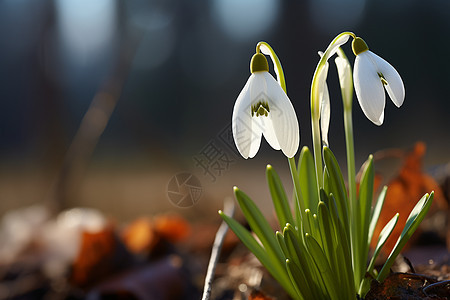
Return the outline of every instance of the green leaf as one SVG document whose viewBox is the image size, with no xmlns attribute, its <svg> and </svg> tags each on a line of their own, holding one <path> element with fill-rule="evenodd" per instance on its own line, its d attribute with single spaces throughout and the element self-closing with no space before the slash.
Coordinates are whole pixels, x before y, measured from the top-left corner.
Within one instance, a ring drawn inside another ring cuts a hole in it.
<svg viewBox="0 0 450 300">
<path fill-rule="evenodd" d="M 321 201 L 318 206 L 318 217 L 317 217 L 320 230 L 320 234 L 322 241 L 322 247 L 327 258 L 330 264 L 335 273 L 339 271 L 337 264 L 335 253 L 336 242 L 335 241 L 335 229 L 332 223 L 332 221 L 325 203 Z M 321 190 L 321 198 L 325 196 L 324 191 L 322 195 L 323 190 Z"/>
<path fill-rule="evenodd" d="M 276 260 L 284 267 L 285 263 L 285 258 L 277 241 L 274 232 L 270 226 L 268 222 L 261 212 L 252 200 L 243 192 L 236 187 L 235 186 L 234 190 L 236 198 L 240 206 L 242 211 L 252 230 L 258 237 L 269 255 L 270 255 L 271 259 Z"/>
<path fill-rule="evenodd" d="M 281 232 L 277 231 L 276 234 L 276 238 L 281 248 L 283 253 L 286 258 L 290 258 L 290 253 L 287 247 L 283 236 Z"/>
<path fill-rule="evenodd" d="M 305 239 L 308 251 L 311 255 L 315 264 L 316 265 L 325 284 L 328 293 L 331 299 L 339 299 L 339 291 L 338 293 L 339 288 L 337 279 L 336 275 L 332 271 L 329 263 L 326 256 L 317 241 L 310 235 L 306 233 Z"/>
<path fill-rule="evenodd" d="M 326 201 L 325 203 L 331 216 L 335 230 L 335 237 L 337 244 L 336 252 L 339 265 L 339 269 L 345 279 L 345 285 L 349 295 L 348 299 L 352 298 L 356 293 L 354 282 L 354 275 L 352 267 L 352 261 L 351 248 L 350 241 L 348 235 L 343 226 L 341 220 L 339 220 L 336 206 L 334 197 L 331 193 L 328 198 L 329 200 L 329 205 Z"/>
<path fill-rule="evenodd" d="M 370 275 L 372 272 L 374 267 L 375 261 L 385 243 L 395 227 L 397 223 L 399 215 L 399 213 L 396 213 L 392 219 L 387 223 L 380 233 L 377 244 L 375 248 L 374 253 L 367 269 L 367 271 Z"/>
<path fill-rule="evenodd" d="M 284 240 L 287 248 L 288 253 L 288 257 L 292 260 L 299 266 L 303 269 L 307 267 L 307 263 L 303 254 L 306 252 L 306 248 L 304 247 L 302 243 L 299 239 L 294 228 L 289 224 L 287 224 L 283 231 Z"/>
<path fill-rule="evenodd" d="M 347 205 L 348 201 L 347 193 L 343 178 L 342 173 L 335 157 L 331 150 L 327 147 L 324 147 L 324 159 L 326 170 L 328 173 L 328 183 L 329 189 L 327 192 L 333 194 L 335 198 L 337 206 L 340 220 L 341 219 L 345 229 L 349 232 L 349 228 L 348 209 Z"/>
<path fill-rule="evenodd" d="M 320 289 L 317 285 L 315 276 L 315 272 L 316 266 L 312 263 L 310 254 L 307 249 L 299 239 L 296 234 L 295 229 L 288 223 L 283 232 L 284 240 L 288 252 L 288 256 L 292 262 L 296 264 L 303 272 L 305 276 L 306 281 L 301 284 L 307 287 L 311 290 L 313 294 L 316 294 L 320 295 Z M 314 269 L 310 268 L 313 267 Z"/>
<path fill-rule="evenodd" d="M 369 224 L 368 240 L 367 240 L 369 247 L 373 236 L 373 234 L 375 229 L 384 203 L 387 190 L 387 186 L 384 186 L 383 189 L 378 198 L 375 206 L 373 210 L 372 211 L 370 225 Z"/>
<path fill-rule="evenodd" d="M 289 276 L 294 287 L 297 293 L 299 299 L 315 299 L 309 286 L 304 283 L 308 281 L 308 280 L 305 275 L 301 268 L 298 267 L 295 263 L 288 259 L 286 259 L 286 267 L 288 271 Z"/>
<path fill-rule="evenodd" d="M 255 256 L 269 272 L 293 298 L 296 294 L 294 288 L 291 283 L 289 277 L 285 268 L 279 268 L 279 261 L 274 261 L 261 245 L 258 243 L 251 233 L 235 220 L 226 215 L 221 211 L 219 211 L 219 214 L 222 218 L 228 225 L 236 235 L 244 244 Z"/>
<path fill-rule="evenodd" d="M 279 223 L 281 229 L 288 223 L 293 224 L 293 219 L 288 199 L 286 195 L 285 191 L 278 175 L 275 171 L 271 165 L 267 165 L 266 171 L 266 175 L 269 188 Z"/>
<path fill-rule="evenodd" d="M 299 159 L 298 173 L 301 191 L 305 209 L 310 209 L 313 213 L 317 213 L 317 205 L 319 201 L 319 197 L 317 187 L 317 177 L 316 175 L 314 159 L 309 149 L 306 146 L 302 148 Z"/>
<path fill-rule="evenodd" d="M 369 249 L 369 244 L 367 241 L 369 233 L 370 217 L 373 194 L 374 177 L 373 158 L 371 154 L 368 159 L 364 164 L 360 184 L 358 202 L 357 200 L 356 218 L 357 216 L 355 227 L 356 225 L 357 240 L 356 238 L 357 246 L 356 250 L 353 254 L 356 255 L 355 275 L 356 280 L 360 282 L 364 277 Z"/>
<path fill-rule="evenodd" d="M 353 277 L 348 275 L 352 273 L 351 266 L 351 261 L 346 259 L 343 249 L 344 249 L 343 245 L 339 245 L 338 230 L 343 226 L 335 226 L 332 219 L 331 212 L 329 211 L 325 202 L 320 201 L 318 207 L 318 213 L 317 217 L 319 224 L 322 239 L 323 249 L 332 270 L 333 274 L 339 274 L 335 280 L 337 281 L 340 288 L 338 291 L 341 299 L 349 299 L 355 296 L 354 288 Z M 321 189 L 321 199 L 327 199 L 325 192 Z M 328 198 L 328 204 L 330 202 Z"/>
<path fill-rule="evenodd" d="M 331 189 L 329 181 L 330 181 L 328 169 L 327 171 L 327 168 L 325 164 L 324 168 L 323 177 L 323 189 L 326 191 L 330 191 Z"/>
<path fill-rule="evenodd" d="M 219 211 L 219 214 L 222 218 L 233 231 L 236 235 L 244 244 L 260 261 L 269 271 L 274 273 L 274 278 L 283 277 L 283 275 L 277 272 L 277 269 L 274 263 L 270 258 L 266 251 L 264 249 L 256 240 L 249 231 L 242 226 L 242 225 L 232 218 L 228 216 L 221 211 Z"/>
<path fill-rule="evenodd" d="M 409 239 L 420 224 L 424 218 L 430 207 L 434 196 L 434 191 L 430 195 L 426 194 L 421 198 L 411 212 L 408 218 L 405 226 L 401 234 L 382 269 L 378 275 L 377 278 L 378 281 L 383 281 L 387 276 L 391 267 L 395 260 L 395 259 Z"/>
<path fill-rule="evenodd" d="M 304 204 L 302 198 L 302 194 L 300 189 L 300 185 L 298 173 L 298 167 L 295 161 L 294 157 L 288 159 L 292 180 L 294 186 L 293 193 L 294 195 L 293 200 L 295 216 L 295 223 L 293 223 L 297 228 L 301 228 L 304 210 Z"/>
</svg>

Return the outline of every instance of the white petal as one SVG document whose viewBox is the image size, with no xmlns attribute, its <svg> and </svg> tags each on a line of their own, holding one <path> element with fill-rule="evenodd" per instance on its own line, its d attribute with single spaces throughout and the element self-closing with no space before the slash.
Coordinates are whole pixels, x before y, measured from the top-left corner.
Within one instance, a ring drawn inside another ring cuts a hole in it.
<svg viewBox="0 0 450 300">
<path fill-rule="evenodd" d="M 254 126 L 252 117 L 251 116 L 251 95 L 250 91 L 255 83 L 259 78 L 253 74 L 252 74 L 239 95 L 234 106 L 232 118 L 232 131 L 234 140 L 239 152 L 245 159 L 254 157 L 259 149 L 261 138 L 262 130 L 258 125 Z"/>
<path fill-rule="evenodd" d="M 268 117 L 271 119 L 276 138 L 283 153 L 290 158 L 296 154 L 299 146 L 299 131 L 298 120 L 295 111 L 291 102 L 286 94 L 271 75 L 265 72 L 263 74 L 265 75 L 267 86 L 268 100 L 270 111 Z M 263 133 L 266 137 L 266 132 Z"/>
<path fill-rule="evenodd" d="M 328 88 L 326 82 L 324 84 L 323 91 L 320 97 L 321 101 L 320 112 L 320 120 L 321 132 L 322 140 L 325 146 L 329 146 L 328 137 L 328 133 L 330 121 L 330 114 L 331 116 L 330 107 L 330 100 Z"/>
<path fill-rule="evenodd" d="M 369 52 L 377 66 L 379 72 L 383 74 L 384 79 L 387 81 L 388 85 L 385 85 L 386 90 L 391 99 L 398 108 L 403 104 L 405 95 L 405 91 L 402 79 L 396 69 L 385 60 L 374 53 L 370 51 Z"/>
<path fill-rule="evenodd" d="M 348 60 L 342 57 L 338 56 L 337 58 L 336 56 L 335 62 L 337 67 L 339 78 L 340 86 L 344 96 L 344 103 L 350 107 L 351 107 L 351 102 L 353 94 L 353 87 L 352 89 L 353 84 L 352 80 L 351 67 Z"/>
<path fill-rule="evenodd" d="M 259 117 L 254 119 L 259 119 L 259 123 L 263 128 L 263 134 L 265 138 L 271 147 L 276 150 L 280 150 L 281 148 L 279 144 L 273 124 L 272 120 L 269 115 L 268 117 Z"/>
<path fill-rule="evenodd" d="M 377 125 L 381 125 L 384 117 L 383 113 L 385 105 L 385 95 L 383 86 L 367 50 L 356 56 L 353 75 L 355 91 L 360 105 L 367 118 Z"/>
<path fill-rule="evenodd" d="M 255 72 L 254 75 L 255 79 L 253 83 L 250 88 L 251 105 L 256 105 L 260 101 L 269 103 L 269 93 L 268 91 L 269 87 L 267 81 L 268 80 L 272 82 L 276 80 L 267 72 Z M 266 117 L 253 117 L 253 127 L 257 132 L 262 131 L 266 139 L 270 146 L 276 150 L 280 150 L 280 147 L 274 131 L 272 122 L 270 118 Z M 278 84 L 277 89 L 282 89 Z"/>
<path fill-rule="evenodd" d="M 262 132 L 263 132 L 262 128 L 258 122 L 255 122 L 257 118 L 253 118 L 252 127 L 252 134 L 250 143 L 249 158 L 253 158 L 257 153 L 260 147 L 261 141 Z"/>
<path fill-rule="evenodd" d="M 330 100 L 329 93 L 326 81 L 329 65 L 327 61 L 318 77 L 319 91 L 319 95 L 320 103 L 319 101 L 320 117 L 320 123 L 322 140 L 325 145 L 328 146 L 328 135 L 330 119 L 330 110 L 331 112 L 330 104 Z"/>
</svg>

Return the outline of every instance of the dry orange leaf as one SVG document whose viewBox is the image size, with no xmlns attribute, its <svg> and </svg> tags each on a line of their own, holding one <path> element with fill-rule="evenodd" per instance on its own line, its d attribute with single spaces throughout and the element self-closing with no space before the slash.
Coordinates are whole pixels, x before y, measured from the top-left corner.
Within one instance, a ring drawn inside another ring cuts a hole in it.
<svg viewBox="0 0 450 300">
<path fill-rule="evenodd" d="M 376 245 L 378 236 L 382 229 L 398 211 L 399 217 L 397 225 L 383 248 L 385 255 L 390 253 L 402 231 L 409 215 L 419 199 L 426 193 L 435 192 L 434 201 L 434 206 L 437 202 L 441 209 L 446 209 L 446 204 L 442 192 L 433 178 L 423 172 L 422 167 L 422 160 L 427 148 L 423 142 L 416 143 L 412 152 L 405 157 L 403 164 L 396 177 L 388 184 L 388 188 L 384 205 L 376 227 L 371 245 L 373 247 Z"/>
<path fill-rule="evenodd" d="M 436 280 L 430 277 L 415 274 L 403 273 L 391 273 L 384 281 L 379 284 L 375 279 L 373 282 L 370 290 L 364 299 L 368 300 L 401 299 L 447 299 L 439 296 L 428 297 L 425 291 L 427 286 L 435 284 Z"/>
<path fill-rule="evenodd" d="M 152 219 L 144 217 L 136 220 L 129 224 L 122 233 L 122 239 L 129 250 L 134 253 L 149 253 L 156 248 L 161 241 L 166 241 L 173 243 L 181 241 L 187 237 L 191 233 L 191 228 L 188 222 L 180 216 L 175 214 L 167 214 L 158 216 Z"/>
<path fill-rule="evenodd" d="M 252 290 L 252 291 L 248 298 L 250 300 L 273 300 L 273 298 L 269 297 L 262 292 L 257 290 Z"/>
<path fill-rule="evenodd" d="M 148 218 L 139 218 L 126 227 L 122 234 L 122 238 L 126 246 L 131 252 L 136 253 L 141 253 L 150 251 L 157 243 L 159 239 L 155 232 L 153 222 Z"/>
<path fill-rule="evenodd" d="M 70 279 L 71 283 L 79 287 L 84 287 L 91 286 L 103 278 L 120 269 L 129 261 L 129 255 L 122 245 L 116 237 L 112 226 L 108 226 L 101 231 L 97 232 L 82 232 L 82 240 L 79 253 L 73 264 Z"/>
<path fill-rule="evenodd" d="M 175 214 L 167 214 L 158 216 L 154 220 L 155 231 L 162 237 L 171 242 L 177 242 L 181 241 L 187 237 L 188 237 L 191 231 L 191 227 L 187 221 L 179 215 Z"/>
</svg>

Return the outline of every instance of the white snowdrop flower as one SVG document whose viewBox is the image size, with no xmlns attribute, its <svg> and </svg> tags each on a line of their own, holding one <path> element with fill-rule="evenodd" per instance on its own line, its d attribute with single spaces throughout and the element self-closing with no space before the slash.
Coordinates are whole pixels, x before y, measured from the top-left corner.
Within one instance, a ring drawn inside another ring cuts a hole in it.
<svg viewBox="0 0 450 300">
<path fill-rule="evenodd" d="M 329 63 L 326 61 L 323 68 L 318 75 L 319 85 L 320 112 L 320 124 L 322 141 L 325 146 L 329 146 L 328 138 L 328 134 L 330 121 L 331 112 L 329 91 L 326 80 L 327 78 Z M 325 54 L 319 50 L 318 54 L 322 57 Z"/>
<path fill-rule="evenodd" d="M 252 58 L 250 68 L 252 73 L 236 101 L 233 112 L 232 119 L 232 127 L 233 137 L 238 150 L 245 159 L 254 157 L 260 148 L 261 140 L 261 136 L 263 135 L 271 147 L 277 150 L 281 150 L 289 158 L 293 157 L 297 152 L 299 145 L 299 127 L 297 117 L 292 104 L 288 97 L 281 87 L 269 72 L 268 62 L 263 54 L 257 53 Z"/>
<path fill-rule="evenodd" d="M 377 125 L 381 125 L 384 120 L 385 96 L 383 88 L 385 88 L 389 96 L 396 106 L 400 107 L 403 103 L 405 95 L 405 91 L 402 79 L 396 69 L 386 61 L 377 55 L 370 51 L 366 43 L 358 37 L 353 40 L 352 45 L 353 51 L 356 56 L 353 74 L 355 91 L 360 105 L 367 118 Z"/>
</svg>

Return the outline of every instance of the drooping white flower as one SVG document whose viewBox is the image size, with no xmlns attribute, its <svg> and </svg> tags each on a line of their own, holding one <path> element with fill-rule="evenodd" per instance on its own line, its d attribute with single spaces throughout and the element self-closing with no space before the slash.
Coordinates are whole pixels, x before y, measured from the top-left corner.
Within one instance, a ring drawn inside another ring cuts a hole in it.
<svg viewBox="0 0 450 300">
<path fill-rule="evenodd" d="M 328 134 L 331 114 L 330 99 L 328 87 L 326 82 L 328 71 L 329 65 L 328 61 L 326 61 L 323 68 L 318 75 L 319 85 L 320 112 L 320 124 L 322 141 L 325 146 L 329 146 L 328 138 Z M 319 50 L 318 54 L 322 57 L 325 54 Z"/>
<path fill-rule="evenodd" d="M 355 91 L 360 105 L 367 118 L 377 125 L 381 125 L 384 120 L 385 96 L 384 87 L 394 104 L 399 107 L 403 104 L 405 93 L 403 82 L 399 74 L 393 66 L 377 55 L 370 51 L 366 43 L 360 38 L 355 38 L 352 43 L 353 52 L 356 56 L 353 74 Z"/>
<path fill-rule="evenodd" d="M 338 51 L 339 47 L 346 43 L 350 36 L 348 33 L 343 33 L 339 35 L 332 41 L 324 52 L 319 51 L 318 53 L 322 60 L 324 60 L 322 67 L 317 69 L 318 88 L 319 110 L 320 125 L 321 135 L 322 141 L 325 146 L 329 145 L 328 139 L 328 135 L 330 120 L 331 111 L 329 94 L 328 87 L 326 82 L 328 73 L 329 66 L 328 59 L 334 55 Z"/>
<path fill-rule="evenodd" d="M 291 102 L 286 94 L 278 83 L 268 71 L 269 69 L 267 61 L 263 54 L 258 53 L 253 56 L 251 63 L 251 75 L 237 99 L 234 107 L 232 119 L 232 130 L 235 143 L 240 153 L 245 159 L 254 157 L 259 149 L 261 141 L 262 134 L 273 149 L 282 150 L 287 157 L 291 158 L 296 154 L 299 144 L 299 126 L 295 111 Z"/>
</svg>

